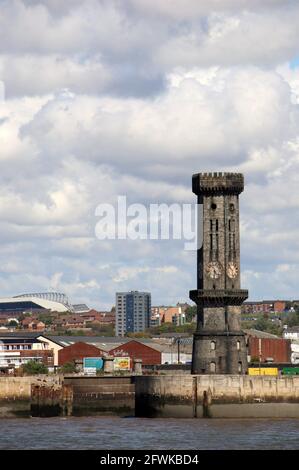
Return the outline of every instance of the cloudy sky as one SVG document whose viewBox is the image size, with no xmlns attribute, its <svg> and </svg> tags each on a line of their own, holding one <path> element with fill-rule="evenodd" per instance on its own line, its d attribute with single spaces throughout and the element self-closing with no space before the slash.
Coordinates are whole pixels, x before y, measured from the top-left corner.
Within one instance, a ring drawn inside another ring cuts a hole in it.
<svg viewBox="0 0 299 470">
<path fill-rule="evenodd" d="M 169 304 L 188 299 L 188 290 L 196 287 L 194 252 L 184 250 L 184 241 L 98 240 L 95 235 L 96 218 L 95 209 L 101 203 L 116 203 L 117 195 L 125 195 L 131 203 L 192 203 L 195 199 L 191 191 L 191 173 L 206 171 L 241 171 L 245 174 L 246 188 L 241 197 L 241 215 L 242 287 L 250 289 L 250 299 L 271 298 L 299 298 L 299 0 L 48 0 L 0 0 L 0 162 L 0 225 L 1 260 L 0 297 L 22 293 L 56 290 L 66 293 L 74 303 L 85 302 L 96 308 L 111 308 L 116 290 L 151 290 L 153 304 Z"/>
</svg>

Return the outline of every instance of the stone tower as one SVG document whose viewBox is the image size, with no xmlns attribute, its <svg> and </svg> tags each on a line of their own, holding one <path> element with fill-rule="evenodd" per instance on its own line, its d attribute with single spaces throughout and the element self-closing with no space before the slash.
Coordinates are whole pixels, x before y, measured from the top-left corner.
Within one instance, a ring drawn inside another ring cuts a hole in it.
<svg viewBox="0 0 299 470">
<path fill-rule="evenodd" d="M 197 290 L 190 291 L 190 297 L 197 305 L 197 326 L 193 342 L 192 374 L 238 374 L 245 373 L 247 369 L 247 354 L 245 337 L 240 328 L 241 305 L 248 296 L 248 290 L 240 290 L 240 253 L 239 230 L 239 194 L 244 190 L 244 182 L 243 175 L 238 173 L 202 173 L 193 175 L 192 182 L 192 190 L 198 197 L 198 204 L 202 205 L 202 220 L 199 226 L 203 230 L 202 235 L 203 244 L 197 251 Z"/>
</svg>

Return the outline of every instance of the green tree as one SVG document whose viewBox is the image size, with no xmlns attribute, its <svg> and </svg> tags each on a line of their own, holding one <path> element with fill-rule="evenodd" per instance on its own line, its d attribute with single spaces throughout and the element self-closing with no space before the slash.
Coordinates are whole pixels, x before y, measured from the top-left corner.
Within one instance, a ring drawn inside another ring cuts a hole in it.
<svg viewBox="0 0 299 470">
<path fill-rule="evenodd" d="M 189 306 L 186 310 L 186 322 L 191 323 L 194 316 L 196 316 L 197 312 L 197 306 L 195 305 L 193 306 Z"/>
<path fill-rule="evenodd" d="M 243 330 L 250 329 L 255 329 L 261 331 L 267 332 L 281 337 L 283 328 L 282 327 L 281 322 L 275 321 L 270 320 L 272 319 L 267 319 L 263 317 L 261 317 L 256 320 L 244 321 L 244 319 L 241 323 L 241 326 Z"/>
<path fill-rule="evenodd" d="M 29 375 L 43 374 L 47 374 L 48 373 L 48 369 L 47 368 L 43 363 L 32 360 L 31 360 L 22 366 L 22 367 L 24 374 Z"/>
<path fill-rule="evenodd" d="M 287 316 L 285 320 L 285 322 L 289 327 L 298 326 L 299 324 L 299 312 L 290 312 Z"/>
<path fill-rule="evenodd" d="M 150 328 L 150 329 L 146 331 L 149 332 L 153 337 L 153 335 L 157 335 L 165 333 L 186 333 L 190 334 L 194 333 L 194 332 L 196 328 L 196 324 L 194 323 L 187 323 L 183 325 L 177 326 L 172 323 L 165 323 L 159 326 Z"/>
<path fill-rule="evenodd" d="M 6 325 L 6 326 L 11 328 L 18 327 L 19 325 L 19 324 L 16 320 L 13 320 L 9 321 Z"/>
<path fill-rule="evenodd" d="M 50 313 L 46 313 L 44 314 L 42 313 L 37 316 L 38 320 L 43 322 L 46 326 L 48 326 L 52 325 L 53 321 L 53 317 Z"/>
<path fill-rule="evenodd" d="M 128 337 L 133 338 L 150 338 L 151 336 L 151 335 L 148 331 L 144 331 L 142 332 L 129 332 L 125 335 Z"/>
<path fill-rule="evenodd" d="M 74 362 L 67 362 L 61 367 L 61 371 L 63 374 L 74 373 L 76 372 L 76 366 Z"/>
<path fill-rule="evenodd" d="M 99 323 L 95 323 L 91 325 L 92 331 L 92 333 L 101 336 L 108 336 L 108 337 L 116 335 L 115 334 L 114 324 L 103 325 Z"/>
</svg>

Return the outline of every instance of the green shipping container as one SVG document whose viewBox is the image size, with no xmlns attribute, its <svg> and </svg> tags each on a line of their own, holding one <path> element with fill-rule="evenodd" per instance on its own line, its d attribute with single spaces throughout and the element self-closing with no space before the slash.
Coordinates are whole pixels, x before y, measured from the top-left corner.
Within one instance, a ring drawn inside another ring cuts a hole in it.
<svg viewBox="0 0 299 470">
<path fill-rule="evenodd" d="M 299 367 L 292 367 L 294 368 L 288 367 L 286 367 L 282 369 L 282 374 L 285 375 L 299 375 Z"/>
</svg>

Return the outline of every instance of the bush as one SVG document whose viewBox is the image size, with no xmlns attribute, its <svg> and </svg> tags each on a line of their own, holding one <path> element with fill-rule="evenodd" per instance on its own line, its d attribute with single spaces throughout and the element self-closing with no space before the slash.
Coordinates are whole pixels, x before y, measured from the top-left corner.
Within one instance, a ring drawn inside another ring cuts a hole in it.
<svg viewBox="0 0 299 470">
<path fill-rule="evenodd" d="M 23 372 L 27 375 L 46 374 L 48 373 L 48 369 L 43 363 L 32 360 L 31 360 L 22 366 Z"/>
<path fill-rule="evenodd" d="M 75 373 L 76 371 L 76 366 L 74 362 L 66 362 L 61 368 L 61 372 L 65 374 L 70 373 Z"/>
</svg>

